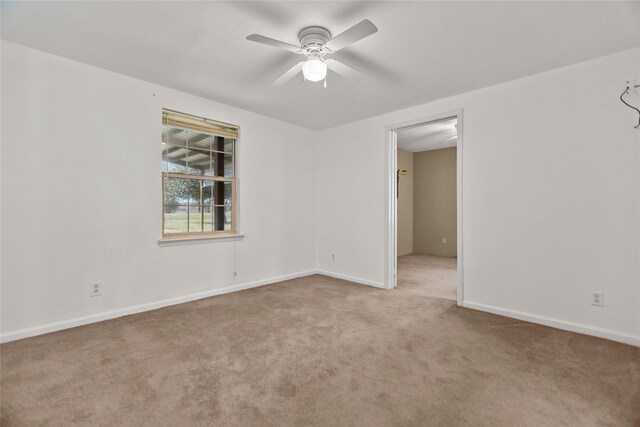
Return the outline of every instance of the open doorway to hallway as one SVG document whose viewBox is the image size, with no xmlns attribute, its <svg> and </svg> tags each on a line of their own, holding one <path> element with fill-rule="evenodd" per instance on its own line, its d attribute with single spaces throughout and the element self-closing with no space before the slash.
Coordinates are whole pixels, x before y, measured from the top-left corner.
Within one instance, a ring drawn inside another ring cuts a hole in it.
<svg viewBox="0 0 640 427">
<path fill-rule="evenodd" d="M 430 296 L 457 301 L 458 218 L 457 211 L 457 168 L 458 118 L 454 116 L 397 130 L 397 183 L 396 187 L 397 255 L 397 287 Z"/>
</svg>

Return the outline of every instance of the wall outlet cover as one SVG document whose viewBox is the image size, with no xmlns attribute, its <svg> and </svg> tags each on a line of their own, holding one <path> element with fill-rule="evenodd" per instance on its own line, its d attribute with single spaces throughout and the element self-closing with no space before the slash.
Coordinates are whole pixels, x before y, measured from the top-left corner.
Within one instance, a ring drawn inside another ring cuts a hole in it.
<svg viewBox="0 0 640 427">
<path fill-rule="evenodd" d="M 89 289 L 89 296 L 91 297 L 100 296 L 101 294 L 102 286 L 102 282 L 100 281 L 92 281 L 94 282 L 90 282 Z"/>
<path fill-rule="evenodd" d="M 593 291 L 591 292 L 592 300 L 592 305 L 595 306 L 604 306 L 604 300 L 603 302 L 604 292 L 602 291 Z"/>
</svg>

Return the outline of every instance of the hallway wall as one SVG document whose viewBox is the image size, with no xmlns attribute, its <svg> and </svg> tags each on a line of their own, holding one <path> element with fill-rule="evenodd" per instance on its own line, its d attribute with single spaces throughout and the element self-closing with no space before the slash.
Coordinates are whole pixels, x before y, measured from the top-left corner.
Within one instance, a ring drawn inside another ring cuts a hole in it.
<svg viewBox="0 0 640 427">
<path fill-rule="evenodd" d="M 414 153 L 399 149 L 397 151 L 397 168 L 400 170 L 407 170 L 407 175 L 400 176 L 398 187 L 397 216 L 397 250 L 398 256 L 400 256 L 412 253 L 414 248 L 414 182 L 414 175 L 413 171 L 414 165 Z"/>
<path fill-rule="evenodd" d="M 457 151 L 456 147 L 413 153 L 413 253 L 440 256 L 457 257 L 457 226 L 456 171 L 457 167 L 456 160 Z M 442 238 L 446 239 L 446 243 L 442 243 Z"/>
<path fill-rule="evenodd" d="M 464 155 L 462 222 L 464 262 L 464 306 L 630 343 L 640 344 L 640 146 L 638 142 L 637 114 L 617 99 L 623 84 L 640 70 L 640 48 L 584 62 L 319 132 L 316 145 L 316 167 L 323 170 L 322 179 L 317 180 L 317 269 L 378 286 L 388 286 L 387 256 L 388 199 L 389 177 L 387 172 L 388 130 L 400 124 L 455 111 L 463 111 Z M 605 307 L 591 305 L 591 290 L 605 291 Z M 333 263 L 329 254 L 337 254 Z"/>
</svg>

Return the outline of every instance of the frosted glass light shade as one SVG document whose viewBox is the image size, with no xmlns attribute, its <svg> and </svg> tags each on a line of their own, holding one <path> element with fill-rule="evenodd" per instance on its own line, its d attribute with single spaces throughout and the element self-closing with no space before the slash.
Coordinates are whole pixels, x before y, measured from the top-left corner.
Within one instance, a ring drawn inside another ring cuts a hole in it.
<svg viewBox="0 0 640 427">
<path fill-rule="evenodd" d="M 303 65 L 303 74 L 306 80 L 316 82 L 324 79 L 326 75 L 327 71 L 327 66 L 325 62 L 319 59 L 311 58 Z"/>
</svg>

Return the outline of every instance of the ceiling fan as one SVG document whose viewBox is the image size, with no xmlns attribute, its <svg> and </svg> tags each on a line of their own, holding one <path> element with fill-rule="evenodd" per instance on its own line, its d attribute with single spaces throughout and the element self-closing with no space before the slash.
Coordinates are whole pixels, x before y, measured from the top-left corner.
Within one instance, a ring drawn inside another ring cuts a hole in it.
<svg viewBox="0 0 640 427">
<path fill-rule="evenodd" d="M 284 84 L 302 71 L 305 81 L 317 82 L 323 80 L 326 88 L 326 80 L 327 68 L 346 78 L 360 78 L 360 72 L 334 59 L 324 57 L 377 32 L 377 26 L 365 19 L 337 36 L 332 38 L 330 31 L 323 27 L 313 26 L 303 28 L 298 35 L 300 46 L 294 45 L 257 34 L 250 35 L 246 39 L 306 56 L 306 60 L 299 62 L 274 81 L 273 85 L 279 86 Z"/>
</svg>

